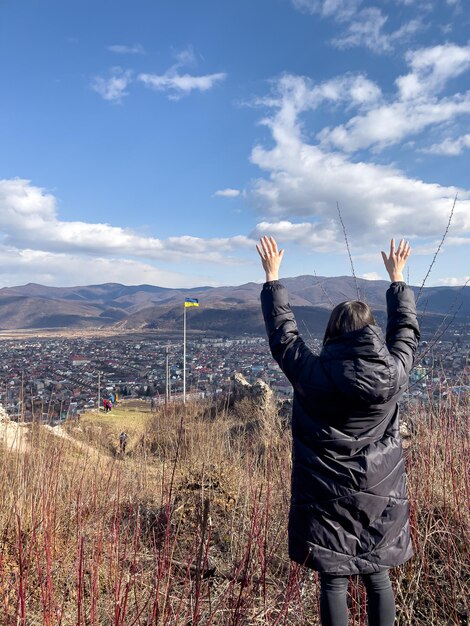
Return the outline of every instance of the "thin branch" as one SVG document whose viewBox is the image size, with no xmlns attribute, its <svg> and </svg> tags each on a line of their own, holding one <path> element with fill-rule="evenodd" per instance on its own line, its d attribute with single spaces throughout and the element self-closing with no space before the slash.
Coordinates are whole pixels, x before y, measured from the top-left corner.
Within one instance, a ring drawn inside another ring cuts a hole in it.
<svg viewBox="0 0 470 626">
<path fill-rule="evenodd" d="M 326 297 L 332 307 L 334 307 L 334 304 L 329 295 L 325 289 L 323 283 L 323 281 L 320 281 L 317 275 L 315 269 L 314 271 L 314 275 L 316 279 L 317 277 L 317 282 L 315 286 L 318 285 L 319 285 L 323 293 Z"/>
<path fill-rule="evenodd" d="M 444 333 L 451 325 L 464 303 L 462 295 L 462 300 L 454 312 L 454 307 L 456 306 L 460 295 L 467 287 L 470 281 L 470 279 L 465 282 L 465 283 L 457 292 L 450 306 L 445 315 L 431 339 L 429 340 L 427 349 L 422 353 L 418 357 L 414 364 L 414 366 L 419 364 L 433 347 L 437 344 L 437 342 Z M 450 321 L 444 328 L 444 325 L 451 314 L 452 316 Z"/>
<path fill-rule="evenodd" d="M 337 202 L 337 210 L 340 222 L 342 227 L 346 245 L 351 266 L 352 274 L 354 278 L 356 289 L 357 295 L 357 299 L 360 300 L 360 292 L 358 283 L 353 263 L 352 256 L 350 250 L 349 243 L 345 226 L 343 221 L 341 212 L 338 200 Z"/>
<path fill-rule="evenodd" d="M 429 302 L 429 298 L 426 298 L 424 304 L 423 308 L 421 309 L 421 313 L 418 319 L 419 325 L 421 325 L 422 321 L 424 318 L 426 314 L 427 309 Z"/>
<path fill-rule="evenodd" d="M 306 323 L 303 319 L 302 322 L 309 336 L 310 341 L 314 342 L 313 341 L 314 339 L 311 332 Z"/>
<path fill-rule="evenodd" d="M 460 305 L 457 310 L 453 314 L 449 322 L 445 326 L 443 325 L 447 316 L 440 325 L 433 337 L 431 345 L 418 356 L 413 365 L 413 369 L 421 364 L 424 359 L 430 352 L 435 346 L 440 339 L 451 326 L 456 317 L 461 307 Z M 427 378 L 425 376 L 412 383 L 407 386 L 407 391 L 414 386 L 424 378 Z M 445 351 L 444 356 L 447 356 L 452 353 L 453 347 L 446 352 Z"/>
<path fill-rule="evenodd" d="M 458 196 L 458 194 L 456 193 L 445 231 L 436 251 L 423 281 L 419 290 L 418 295 L 416 299 L 416 305 L 419 300 L 426 281 L 429 276 L 437 257 L 438 253 L 439 253 L 448 233 L 450 227 L 454 212 Z"/>
</svg>

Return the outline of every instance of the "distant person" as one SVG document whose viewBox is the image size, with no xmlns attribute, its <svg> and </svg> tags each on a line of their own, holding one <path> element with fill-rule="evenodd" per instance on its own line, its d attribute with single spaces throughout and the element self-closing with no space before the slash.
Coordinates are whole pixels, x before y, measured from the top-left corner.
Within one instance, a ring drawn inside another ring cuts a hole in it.
<svg viewBox="0 0 470 626">
<path fill-rule="evenodd" d="M 151 401 L 151 412 L 154 413 L 155 413 L 156 409 L 156 400 L 154 396 L 152 396 Z"/>
<path fill-rule="evenodd" d="M 119 440 L 120 452 L 121 454 L 125 454 L 127 445 L 128 437 L 127 433 L 125 432 L 121 432 L 119 436 Z"/>
<path fill-rule="evenodd" d="M 294 388 L 292 423 L 293 448 L 292 487 L 288 529 L 290 559 L 320 573 L 320 617 L 323 626 L 348 626 L 347 591 L 350 574 L 360 574 L 367 590 L 368 626 L 393 626 L 396 614 L 394 594 L 389 577 L 389 569 L 402 564 L 412 557 L 407 486 L 399 427 L 397 401 L 406 388 L 419 338 L 414 296 L 403 280 L 403 270 L 410 253 L 409 243 L 401 241 L 397 249 L 392 239 L 389 254 L 381 253 L 391 284 L 386 294 L 387 306 L 387 329 L 385 339 L 367 304 L 360 301 L 343 302 L 333 309 L 325 332 L 321 354 L 314 355 L 300 337 L 285 287 L 277 280 L 283 252 L 272 237 L 263 237 L 257 248 L 267 277 L 260 296 L 271 353 Z"/>
</svg>

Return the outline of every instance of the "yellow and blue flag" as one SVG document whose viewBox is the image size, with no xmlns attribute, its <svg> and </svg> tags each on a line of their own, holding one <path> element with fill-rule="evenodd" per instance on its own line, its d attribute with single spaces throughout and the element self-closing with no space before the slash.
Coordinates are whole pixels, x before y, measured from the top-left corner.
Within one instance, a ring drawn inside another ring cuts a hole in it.
<svg viewBox="0 0 470 626">
<path fill-rule="evenodd" d="M 198 307 L 199 305 L 199 300 L 195 298 L 186 298 L 184 304 L 185 307 Z"/>
</svg>

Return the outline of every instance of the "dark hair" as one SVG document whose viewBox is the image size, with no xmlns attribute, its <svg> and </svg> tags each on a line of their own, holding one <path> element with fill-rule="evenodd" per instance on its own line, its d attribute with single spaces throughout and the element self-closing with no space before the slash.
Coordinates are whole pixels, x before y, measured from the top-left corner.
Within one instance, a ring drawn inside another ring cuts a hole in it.
<svg viewBox="0 0 470 626">
<path fill-rule="evenodd" d="M 349 332 L 361 329 L 368 325 L 375 325 L 375 320 L 371 310 L 367 304 L 361 301 L 347 301 L 337 305 L 332 311 L 326 328 L 323 342 L 323 346 L 330 340 Z"/>
</svg>

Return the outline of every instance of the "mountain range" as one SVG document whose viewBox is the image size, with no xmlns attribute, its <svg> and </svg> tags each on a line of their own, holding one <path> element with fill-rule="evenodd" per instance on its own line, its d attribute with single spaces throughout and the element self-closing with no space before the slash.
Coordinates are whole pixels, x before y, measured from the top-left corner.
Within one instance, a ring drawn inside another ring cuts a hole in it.
<svg viewBox="0 0 470 626">
<path fill-rule="evenodd" d="M 265 333 L 259 303 L 259 296 L 262 285 L 255 283 L 225 287 L 202 287 L 190 289 L 173 289 L 149 285 L 127 286 L 115 283 L 73 287 L 50 287 L 30 283 L 24 286 L 0 288 L 0 330 L 61 328 L 72 329 L 88 328 L 125 329 L 156 329 L 171 331 L 181 328 L 184 298 L 188 297 L 200 299 L 200 306 L 190 311 L 190 328 L 232 335 Z M 304 275 L 299 277 L 282 279 L 289 291 L 290 302 L 296 313 L 300 329 L 304 326 L 312 333 L 319 332 L 325 325 L 332 307 L 342 301 L 357 298 L 358 290 L 361 299 L 366 300 L 374 311 L 379 322 L 385 319 L 385 293 L 389 283 L 385 281 L 370 281 L 346 276 L 329 278 Z M 463 321 L 470 316 L 470 302 L 469 289 L 460 287 L 427 287 L 422 290 L 419 306 L 429 327 L 437 327 L 445 320 L 455 317 Z M 420 288 L 412 287 L 417 295 Z"/>
</svg>

